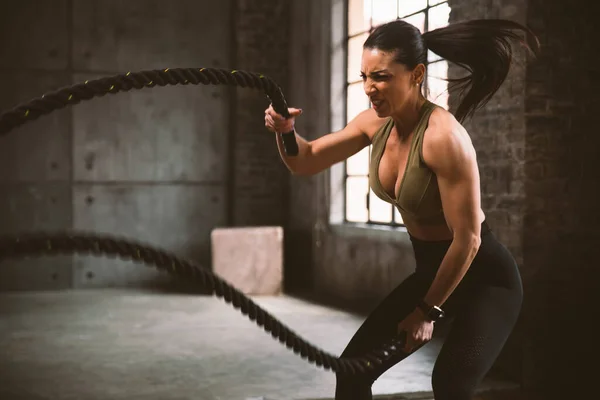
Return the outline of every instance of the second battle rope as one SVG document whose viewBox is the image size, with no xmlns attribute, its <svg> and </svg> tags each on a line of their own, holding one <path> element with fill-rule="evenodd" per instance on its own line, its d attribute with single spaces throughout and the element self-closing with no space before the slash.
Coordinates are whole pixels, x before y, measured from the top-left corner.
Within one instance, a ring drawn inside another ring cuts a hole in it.
<svg viewBox="0 0 600 400">
<path fill-rule="evenodd" d="M 357 358 L 339 358 L 326 353 L 304 340 L 242 293 L 208 270 L 181 259 L 170 253 L 122 238 L 83 232 L 27 233 L 26 234 L 0 237 L 0 261 L 10 258 L 76 253 L 80 254 L 109 255 L 131 260 L 154 266 L 176 276 L 194 280 L 240 310 L 291 350 L 319 366 L 341 374 L 364 374 L 374 369 L 389 358 L 401 351 L 406 338 L 402 335 L 396 336 L 364 356 Z M 6 134 L 14 128 L 59 109 L 101 96 L 137 89 L 150 88 L 157 86 L 198 84 L 213 85 L 220 84 L 262 89 L 270 99 L 275 111 L 287 118 L 289 114 L 285 100 L 278 85 L 265 75 L 242 71 L 207 68 L 188 68 L 145 71 L 96 79 L 52 92 L 0 114 L 0 135 Z M 282 134 L 287 155 L 297 155 L 298 149 L 294 131 Z"/>
<path fill-rule="evenodd" d="M 343 374 L 361 374 L 371 370 L 401 349 L 402 345 L 400 338 L 396 338 L 360 358 L 338 358 L 323 351 L 306 341 L 238 290 L 208 270 L 165 251 L 137 242 L 118 237 L 82 232 L 54 232 L 50 233 L 32 233 L 15 236 L 0 236 L 0 261 L 13 258 L 35 257 L 66 254 L 99 255 L 113 256 L 124 260 L 128 260 L 154 266 L 178 277 L 193 280 L 234 306 L 291 350 L 319 366 Z"/>
</svg>

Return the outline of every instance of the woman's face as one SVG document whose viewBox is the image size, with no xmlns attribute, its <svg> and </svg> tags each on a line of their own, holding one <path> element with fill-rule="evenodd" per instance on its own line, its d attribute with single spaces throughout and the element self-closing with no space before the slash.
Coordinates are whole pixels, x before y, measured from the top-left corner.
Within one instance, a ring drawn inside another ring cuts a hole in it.
<svg viewBox="0 0 600 400">
<path fill-rule="evenodd" d="M 373 108 L 379 117 L 386 117 L 394 115 L 399 110 L 409 101 L 413 101 L 417 99 L 420 92 L 420 84 L 422 80 L 424 69 L 421 64 L 413 70 L 409 70 L 405 65 L 395 62 L 393 59 L 394 54 L 390 52 L 385 52 L 378 49 L 364 49 L 362 54 L 361 75 L 363 79 L 364 91 L 369 98 Z"/>
</svg>

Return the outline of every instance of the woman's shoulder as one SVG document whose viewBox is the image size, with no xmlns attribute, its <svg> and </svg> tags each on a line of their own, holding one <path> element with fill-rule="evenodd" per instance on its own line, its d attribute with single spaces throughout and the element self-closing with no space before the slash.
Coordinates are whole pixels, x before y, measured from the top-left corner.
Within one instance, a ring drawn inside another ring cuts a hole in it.
<svg viewBox="0 0 600 400">
<path fill-rule="evenodd" d="M 422 154 L 426 162 L 432 161 L 439 156 L 446 156 L 445 152 L 452 151 L 464 152 L 465 154 L 474 151 L 470 137 L 467 131 L 451 112 L 439 106 L 432 111 L 430 116 L 429 123 L 424 133 Z"/>
<path fill-rule="evenodd" d="M 465 129 L 452 113 L 440 106 L 436 106 L 431 113 L 429 119 L 425 132 L 425 136 L 429 138 L 432 141 L 444 140 L 449 138 L 451 136 L 457 135 L 461 136 L 468 135 Z"/>
<path fill-rule="evenodd" d="M 449 111 L 442 107 L 434 104 L 433 110 L 430 115 L 428 127 L 436 129 L 445 128 L 456 128 L 461 125 L 456 119 L 454 115 Z"/>
<path fill-rule="evenodd" d="M 359 113 L 355 119 L 362 132 L 372 141 L 376 135 L 384 126 L 392 121 L 391 117 L 379 117 L 373 109 L 369 108 Z"/>
</svg>

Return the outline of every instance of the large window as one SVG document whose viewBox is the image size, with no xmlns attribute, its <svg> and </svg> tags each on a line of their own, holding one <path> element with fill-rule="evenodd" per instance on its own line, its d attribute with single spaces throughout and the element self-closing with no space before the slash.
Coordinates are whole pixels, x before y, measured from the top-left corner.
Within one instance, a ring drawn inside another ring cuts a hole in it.
<svg viewBox="0 0 600 400">
<path fill-rule="evenodd" d="M 360 73 L 362 46 L 371 31 L 378 25 L 397 19 L 402 19 L 414 25 L 422 32 L 442 27 L 448 24 L 450 9 L 446 1 L 440 0 L 348 0 L 347 65 L 347 90 L 346 123 L 370 106 L 368 98 L 364 92 Z M 368 178 L 369 162 L 371 150 L 369 146 L 348 159 L 345 164 L 345 218 L 347 222 L 355 222 L 401 226 L 403 220 L 394 206 L 379 199 L 369 187 Z M 423 85 L 427 99 L 447 109 L 448 94 L 446 80 L 448 67 L 447 62 L 429 51 L 427 63 L 427 78 Z"/>
</svg>

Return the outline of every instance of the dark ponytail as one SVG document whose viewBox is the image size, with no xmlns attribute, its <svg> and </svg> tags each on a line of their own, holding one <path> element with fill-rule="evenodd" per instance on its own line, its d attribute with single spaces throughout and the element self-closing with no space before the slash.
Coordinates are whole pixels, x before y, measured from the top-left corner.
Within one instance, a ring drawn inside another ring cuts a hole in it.
<svg viewBox="0 0 600 400">
<path fill-rule="evenodd" d="M 468 76 L 460 78 L 446 79 L 451 83 L 450 87 L 458 89 L 461 97 L 460 103 L 454 114 L 457 120 L 461 121 L 473 115 L 476 110 L 484 106 L 497 91 L 508 75 L 513 56 L 510 39 L 519 43 L 535 55 L 539 50 L 539 43 L 536 37 L 527 27 L 512 21 L 495 19 L 485 20 L 473 20 L 449 25 L 423 34 L 424 46 L 444 59 L 464 68 L 470 72 Z M 524 38 L 514 31 L 520 31 L 526 33 Z"/>
</svg>

